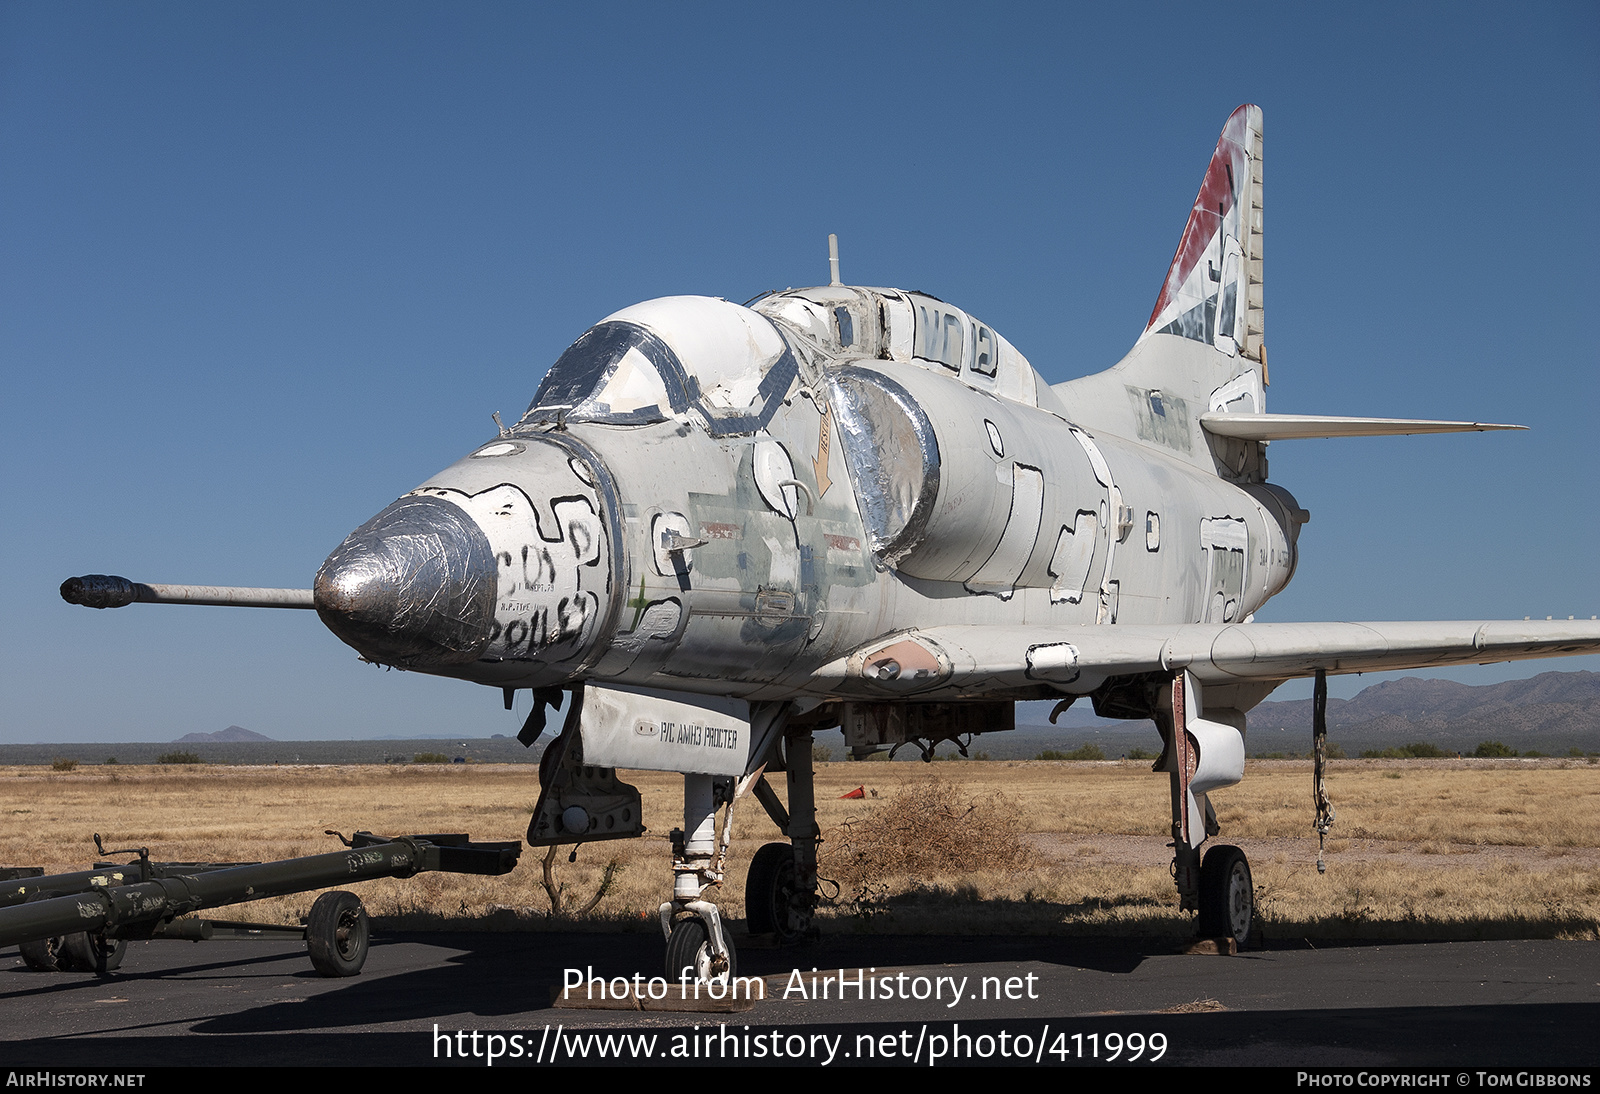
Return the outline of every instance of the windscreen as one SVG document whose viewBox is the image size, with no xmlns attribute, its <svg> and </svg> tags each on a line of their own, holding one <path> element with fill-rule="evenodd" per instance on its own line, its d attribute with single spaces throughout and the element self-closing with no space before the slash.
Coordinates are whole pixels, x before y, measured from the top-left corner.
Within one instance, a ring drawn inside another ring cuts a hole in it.
<svg viewBox="0 0 1600 1094">
<path fill-rule="evenodd" d="M 548 371 L 522 421 L 547 421 L 563 411 L 568 420 L 623 424 L 638 424 L 659 421 L 687 407 L 676 360 L 670 349 L 651 333 L 631 323 L 607 322 L 590 329 L 568 348 Z"/>
</svg>

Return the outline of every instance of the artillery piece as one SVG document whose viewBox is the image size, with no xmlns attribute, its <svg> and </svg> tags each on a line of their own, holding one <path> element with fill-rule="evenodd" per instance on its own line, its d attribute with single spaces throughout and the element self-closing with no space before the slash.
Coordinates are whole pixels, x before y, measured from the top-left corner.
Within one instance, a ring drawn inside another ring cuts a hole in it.
<svg viewBox="0 0 1600 1094">
<path fill-rule="evenodd" d="M 296 937 L 305 939 L 313 966 L 324 976 L 341 977 L 359 974 L 368 953 L 369 931 L 366 913 L 358 896 L 342 889 L 321 894 L 301 928 L 184 918 L 197 911 L 326 888 L 336 884 L 387 878 L 407 878 L 429 871 L 495 876 L 511 872 L 521 855 L 520 841 L 473 843 L 465 833 L 385 837 L 357 831 L 342 851 L 261 863 L 152 862 L 147 847 L 107 852 L 98 833 L 93 837 L 99 855 L 136 854 L 127 864 L 101 862 L 92 870 L 0 881 L 0 946 L 18 944 L 27 963 L 35 969 L 96 971 L 103 976 L 118 967 L 128 940 Z"/>
</svg>

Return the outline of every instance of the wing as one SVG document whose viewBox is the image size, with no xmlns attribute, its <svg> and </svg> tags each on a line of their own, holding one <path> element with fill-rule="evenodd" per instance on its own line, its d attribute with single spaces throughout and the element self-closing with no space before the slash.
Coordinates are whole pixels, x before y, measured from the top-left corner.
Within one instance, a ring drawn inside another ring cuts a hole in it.
<svg viewBox="0 0 1600 1094">
<path fill-rule="evenodd" d="M 1200 683 L 1267 682 L 1314 675 L 1319 669 L 1333 674 L 1500 662 L 1600 652 L 1600 620 L 1528 621 L 1249 623 L 1238 624 L 1009 626 L 957 625 L 912 630 L 883 638 L 825 666 L 814 680 L 834 695 L 885 698 L 896 695 L 936 698 L 1004 693 L 1047 685 L 1063 693 L 1086 694 L 1111 677 L 1149 672 L 1176 673 L 1187 669 Z"/>
</svg>

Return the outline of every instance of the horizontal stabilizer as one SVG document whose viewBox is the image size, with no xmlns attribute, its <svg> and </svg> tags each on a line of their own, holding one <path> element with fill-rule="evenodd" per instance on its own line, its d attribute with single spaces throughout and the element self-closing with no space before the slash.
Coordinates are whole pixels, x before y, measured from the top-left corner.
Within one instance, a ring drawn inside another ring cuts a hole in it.
<svg viewBox="0 0 1600 1094">
<path fill-rule="evenodd" d="M 1215 435 L 1254 441 L 1290 439 L 1377 436 L 1526 429 L 1521 425 L 1439 420 L 1340 417 L 1261 413 L 1257 414 L 1214 412 L 1202 415 L 1200 421 L 1205 430 Z"/>
</svg>

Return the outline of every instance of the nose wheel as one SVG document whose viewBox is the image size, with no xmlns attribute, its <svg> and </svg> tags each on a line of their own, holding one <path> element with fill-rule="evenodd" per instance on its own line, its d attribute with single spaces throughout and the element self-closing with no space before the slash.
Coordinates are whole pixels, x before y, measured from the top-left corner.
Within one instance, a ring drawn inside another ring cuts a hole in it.
<svg viewBox="0 0 1600 1094">
<path fill-rule="evenodd" d="M 718 955 L 712 942 L 711 931 L 706 921 L 698 916 L 689 916 L 675 921 L 667 943 L 665 969 L 667 979 L 672 983 L 695 982 L 728 984 L 737 974 L 737 959 L 732 940 L 724 934 L 725 955 Z"/>
</svg>

